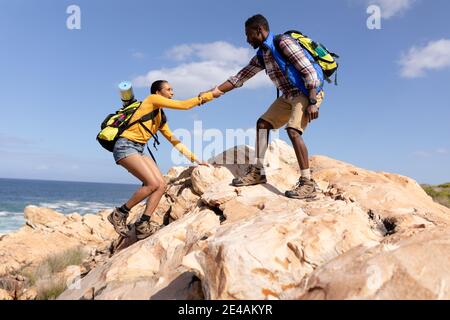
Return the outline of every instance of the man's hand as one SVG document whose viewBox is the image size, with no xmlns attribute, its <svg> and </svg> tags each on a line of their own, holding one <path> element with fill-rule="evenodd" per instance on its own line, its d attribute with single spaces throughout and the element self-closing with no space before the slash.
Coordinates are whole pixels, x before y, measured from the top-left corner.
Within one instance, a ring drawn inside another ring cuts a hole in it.
<svg viewBox="0 0 450 320">
<path fill-rule="evenodd" d="M 309 105 L 306 110 L 306 113 L 305 111 L 308 121 L 308 123 L 312 121 L 313 120 L 317 119 L 319 116 L 319 108 L 316 106 L 318 105 Z"/>
</svg>

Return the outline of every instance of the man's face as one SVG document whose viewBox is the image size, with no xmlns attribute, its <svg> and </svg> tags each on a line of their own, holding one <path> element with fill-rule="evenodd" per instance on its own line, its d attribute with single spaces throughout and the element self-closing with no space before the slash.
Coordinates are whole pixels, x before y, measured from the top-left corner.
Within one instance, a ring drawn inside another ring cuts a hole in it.
<svg viewBox="0 0 450 320">
<path fill-rule="evenodd" d="M 253 28 L 248 27 L 245 31 L 247 39 L 247 42 L 255 49 L 259 48 L 263 43 L 264 42 L 264 38 L 261 27 Z"/>
</svg>

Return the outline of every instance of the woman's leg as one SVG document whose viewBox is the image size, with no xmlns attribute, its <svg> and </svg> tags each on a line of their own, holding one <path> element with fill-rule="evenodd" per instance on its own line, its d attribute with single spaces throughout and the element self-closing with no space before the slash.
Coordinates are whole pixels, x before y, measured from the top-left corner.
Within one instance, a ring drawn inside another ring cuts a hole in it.
<svg viewBox="0 0 450 320">
<path fill-rule="evenodd" d="M 144 183 L 131 197 L 125 205 L 130 209 L 142 201 L 149 196 L 161 189 L 160 179 L 147 164 L 144 158 L 141 154 L 133 154 L 119 161 L 118 164 L 122 166 L 138 179 Z"/>
<path fill-rule="evenodd" d="M 146 156 L 142 156 L 143 159 L 147 168 L 152 172 L 154 177 L 156 177 L 156 181 L 158 182 L 159 188 L 154 191 L 150 196 L 147 201 L 146 209 L 143 214 L 150 217 L 158 205 L 165 191 L 166 187 L 166 183 L 163 176 L 161 172 L 154 161 L 150 158 Z"/>
</svg>

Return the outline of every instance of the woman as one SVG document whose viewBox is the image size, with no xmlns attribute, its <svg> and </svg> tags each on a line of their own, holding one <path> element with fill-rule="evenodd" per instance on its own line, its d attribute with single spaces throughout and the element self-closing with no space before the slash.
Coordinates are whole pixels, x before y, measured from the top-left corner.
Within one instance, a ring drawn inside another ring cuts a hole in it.
<svg viewBox="0 0 450 320">
<path fill-rule="evenodd" d="M 147 238 L 160 228 L 159 224 L 151 220 L 152 215 L 165 191 L 166 184 L 160 171 L 154 161 L 143 153 L 145 145 L 151 137 L 159 131 L 171 142 L 173 146 L 195 164 L 208 165 L 200 161 L 174 136 L 167 123 L 162 109 L 166 108 L 182 110 L 187 110 L 216 98 L 223 94 L 216 88 L 197 97 L 182 101 L 172 100 L 174 90 L 166 80 L 158 80 L 151 85 L 151 94 L 143 102 L 131 119 L 130 123 L 155 110 L 159 110 L 156 116 L 142 124 L 137 123 L 123 132 L 114 147 L 113 153 L 116 164 L 120 165 L 126 169 L 143 183 L 128 201 L 120 207 L 113 210 L 108 219 L 118 233 L 123 236 L 128 237 L 129 230 L 126 223 L 129 212 L 133 207 L 148 197 L 145 210 L 141 218 L 135 224 L 136 235 L 138 240 Z"/>
</svg>

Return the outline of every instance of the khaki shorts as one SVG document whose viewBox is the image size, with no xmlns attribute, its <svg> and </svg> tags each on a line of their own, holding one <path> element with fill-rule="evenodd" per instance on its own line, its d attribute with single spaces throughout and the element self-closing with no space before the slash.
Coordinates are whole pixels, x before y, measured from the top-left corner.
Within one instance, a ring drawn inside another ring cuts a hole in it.
<svg viewBox="0 0 450 320">
<path fill-rule="evenodd" d="M 260 118 L 270 123 L 274 129 L 280 129 L 284 124 L 288 128 L 293 128 L 298 130 L 303 133 L 308 124 L 308 122 L 305 111 L 309 103 L 308 97 L 301 95 L 292 99 L 287 99 L 283 97 L 278 98 Z M 317 96 L 317 105 L 319 109 L 324 97 L 324 93 L 322 90 Z"/>
</svg>

